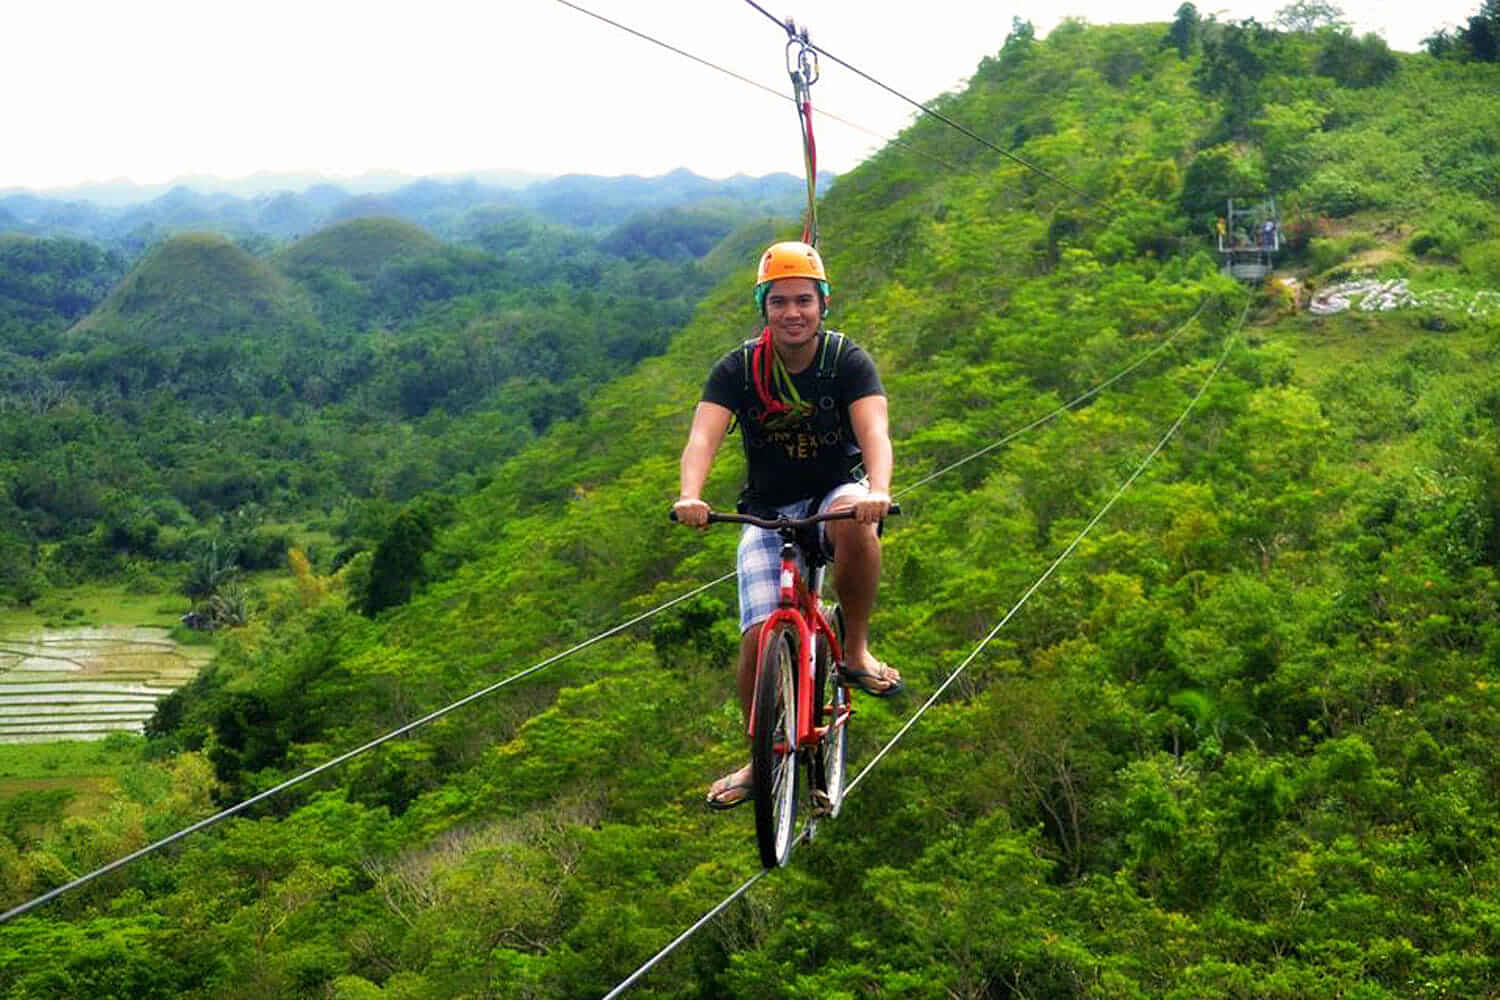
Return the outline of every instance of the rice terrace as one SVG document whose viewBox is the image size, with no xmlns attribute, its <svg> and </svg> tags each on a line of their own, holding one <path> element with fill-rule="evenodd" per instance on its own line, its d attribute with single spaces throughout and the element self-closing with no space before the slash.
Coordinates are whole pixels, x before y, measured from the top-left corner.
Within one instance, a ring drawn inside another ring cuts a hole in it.
<svg viewBox="0 0 1500 1000">
<path fill-rule="evenodd" d="M 96 626 L 59 629 L 44 629 L 24 635 L 0 636 L 0 743 L 44 742 L 59 739 L 98 740 L 115 731 L 141 732 L 159 700 L 190 679 L 212 656 L 212 647 L 184 647 L 168 638 L 166 629 L 135 626 Z"/>
</svg>

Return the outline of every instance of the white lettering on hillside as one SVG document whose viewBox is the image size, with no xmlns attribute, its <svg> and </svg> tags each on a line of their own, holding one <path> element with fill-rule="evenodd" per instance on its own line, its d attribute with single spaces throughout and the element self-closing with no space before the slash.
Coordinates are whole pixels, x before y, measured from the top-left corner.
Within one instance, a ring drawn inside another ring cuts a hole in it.
<svg viewBox="0 0 1500 1000">
<path fill-rule="evenodd" d="M 1348 281 L 1321 290 L 1309 301 L 1308 310 L 1316 315 L 1332 315 L 1352 309 L 1369 312 L 1418 307 L 1431 307 L 1465 314 L 1472 317 L 1483 317 L 1500 310 L 1500 292 L 1482 291 L 1470 293 L 1449 289 L 1437 289 L 1418 293 L 1411 290 L 1406 279 L 1361 279 Z"/>
</svg>

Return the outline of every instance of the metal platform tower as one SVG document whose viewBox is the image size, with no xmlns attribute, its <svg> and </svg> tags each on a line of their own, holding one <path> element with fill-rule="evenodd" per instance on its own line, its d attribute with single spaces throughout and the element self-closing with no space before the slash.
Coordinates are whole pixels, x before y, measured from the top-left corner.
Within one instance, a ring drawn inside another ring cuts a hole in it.
<svg viewBox="0 0 1500 1000">
<path fill-rule="evenodd" d="M 1217 234 L 1218 248 L 1223 258 L 1223 270 L 1242 281 L 1263 282 L 1272 272 L 1275 254 L 1280 250 L 1282 239 L 1280 218 L 1274 197 L 1259 200 L 1228 199 L 1226 213 L 1219 221 Z"/>
</svg>

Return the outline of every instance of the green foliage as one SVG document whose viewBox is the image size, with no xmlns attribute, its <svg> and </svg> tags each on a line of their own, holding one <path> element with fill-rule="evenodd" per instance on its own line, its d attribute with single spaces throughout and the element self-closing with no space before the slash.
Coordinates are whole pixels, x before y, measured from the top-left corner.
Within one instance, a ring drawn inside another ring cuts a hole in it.
<svg viewBox="0 0 1500 1000">
<path fill-rule="evenodd" d="M 1181 211 L 1200 224 L 1200 231 L 1211 231 L 1211 220 L 1223 215 L 1227 199 L 1249 197 L 1264 189 L 1266 182 L 1256 162 L 1244 156 L 1232 145 L 1220 145 L 1198 152 L 1188 164 L 1184 174 L 1180 200 Z"/>
<path fill-rule="evenodd" d="M 1291 106 L 1275 104 L 1266 105 L 1254 122 L 1265 159 L 1267 183 L 1273 191 L 1282 191 L 1297 187 L 1316 166 L 1316 153 L 1309 138 L 1321 128 L 1327 109 L 1311 101 L 1300 101 Z"/>
<path fill-rule="evenodd" d="M 432 548 L 436 530 L 451 518 L 453 510 L 451 499 L 439 496 L 409 505 L 396 515 L 374 550 L 367 586 L 360 606 L 364 613 L 371 616 L 409 600 L 415 588 L 427 578 L 422 560 Z"/>
<path fill-rule="evenodd" d="M 1340 238 L 1314 238 L 1309 241 L 1306 254 L 1307 265 L 1313 274 L 1326 272 L 1346 263 L 1352 255 L 1377 247 L 1377 241 L 1369 234 L 1356 233 Z"/>
<path fill-rule="evenodd" d="M 1275 36 L 1251 17 L 1240 23 L 1216 23 L 1213 30 L 1204 32 L 1201 60 L 1194 76 L 1194 83 L 1204 95 L 1220 100 L 1223 106 L 1222 125 L 1228 135 L 1236 135 L 1247 127 L 1261 103 L 1260 85 L 1269 71 L 1269 51 Z"/>
<path fill-rule="evenodd" d="M 1185 2 L 1178 8 L 1174 20 L 1163 41 L 1176 49 L 1179 59 L 1187 59 L 1199 40 L 1201 19 L 1195 6 L 1191 3 Z"/>
<path fill-rule="evenodd" d="M 738 226 L 741 214 L 734 205 L 701 203 L 687 208 L 673 208 L 655 213 L 637 216 L 623 223 L 600 241 L 599 247 L 602 251 L 630 259 L 655 258 L 668 261 L 687 262 L 704 257 Z"/>
<path fill-rule="evenodd" d="M 1413 57 L 1388 81 L 1357 91 L 1313 70 L 1328 29 L 1282 34 L 1207 22 L 1203 46 L 1244 44 L 1263 70 L 1232 145 L 1193 51 L 1161 46 L 1161 26 L 1063 27 L 1041 41 L 1024 24 L 945 106 L 959 121 L 1006 122 L 1015 148 L 1101 200 L 1084 210 L 1035 177 L 920 121 L 902 141 L 958 165 L 944 172 L 893 145 L 832 187 L 823 207 L 839 325 L 874 353 L 890 396 L 905 516 L 889 523 L 874 641 L 919 698 L 967 667 L 809 842 L 649 975 L 657 996 L 1467 997 L 1494 994 L 1500 718 L 1500 477 L 1494 319 L 1428 331 L 1415 311 L 1277 316 L 1225 277 L 1198 241 L 1225 202 L 1280 184 L 1307 215 L 1309 264 L 1332 271 L 1366 248 L 1399 255 L 1400 232 L 1429 236 L 1410 281 L 1421 289 L 1488 272 L 1495 210 L 1477 197 L 1495 174 L 1489 71 Z M 348 762 L 340 769 L 0 932 L 0 992 L 89 996 L 128 975 L 143 996 L 597 997 L 756 871 L 748 817 L 705 815 L 702 788 L 744 757 L 729 586 L 708 590 L 512 683 L 497 683 L 719 577 L 731 564 L 734 533 L 674 530 L 661 517 L 676 485 L 676 457 L 705 370 L 755 322 L 745 290 L 764 228 L 743 229 L 712 263 L 723 283 L 701 297 L 681 264 L 603 254 L 589 239 L 494 217 L 479 249 L 412 249 L 354 271 L 323 258 L 297 281 L 365 374 L 324 404 L 217 421 L 213 448 L 146 408 L 129 439 L 75 404 L 4 424 L 9 528 L 19 547 L 60 548 L 73 524 L 98 558 L 170 551 L 222 534 L 276 539 L 270 520 L 218 521 L 214 497 L 294 505 L 324 476 L 360 500 L 319 511 L 353 605 L 387 583 L 398 598 L 371 620 L 340 601 L 285 601 L 224 638 L 215 664 L 161 706 L 148 745 L 158 762 L 76 817 L 59 795 L 16 799 L 0 842 L 0 885 L 19 898 L 482 689 L 489 694 Z M 634 368 L 617 358 L 572 392 L 565 369 L 604 351 L 583 320 L 641 316 L 663 289 L 694 316 Z M 164 502 L 92 455 L 160 437 L 182 450 L 183 499 Z M 471 404 L 457 372 L 484 366 L 489 335 L 524 343 L 524 409 Z M 901 730 L 916 702 L 860 700 L 853 730 L 856 769 Z M 743 470 L 731 446 L 714 471 L 709 494 L 727 504 Z M 1315 221 L 1344 183 L 1354 187 L 1352 224 Z M 1193 399 L 1195 407 L 1127 490 L 1119 488 Z M 568 318 L 556 329 L 512 311 L 519 300 Z M 405 399 L 417 420 L 358 425 Z M 484 473 L 440 455 L 447 450 L 486 454 Z M 377 302 L 408 302 L 372 328 Z"/>
<path fill-rule="evenodd" d="M 1435 57 L 1469 59 L 1484 62 L 1500 62 L 1500 4 L 1495 0 L 1485 0 L 1478 11 L 1467 19 L 1466 23 L 1450 33 L 1446 28 L 1423 40 L 1428 52 Z"/>
<path fill-rule="evenodd" d="M 1302 188 L 1304 203 L 1311 210 L 1335 218 L 1343 218 L 1364 210 L 1382 207 L 1387 203 L 1379 191 L 1336 167 L 1327 167 L 1317 171 Z"/>
<path fill-rule="evenodd" d="M 89 243 L 67 238 L 36 239 L 15 235 L 0 235 L 0 331 L 5 331 L 4 348 L 32 355 L 41 344 L 13 339 L 29 325 L 56 331 L 83 316 L 104 298 L 111 286 L 125 274 L 125 260 L 117 253 L 104 251 Z"/>
<path fill-rule="evenodd" d="M 1294 0 L 1294 2 L 1276 11 L 1275 24 L 1286 31 L 1308 33 L 1323 29 L 1347 29 L 1344 11 L 1338 6 L 1318 0 Z"/>
<path fill-rule="evenodd" d="M 1399 71 L 1400 61 L 1380 36 L 1371 33 L 1358 40 L 1349 32 L 1334 32 L 1329 34 L 1317 58 L 1316 69 L 1319 74 L 1333 78 L 1343 87 L 1366 88 L 1383 84 Z"/>
<path fill-rule="evenodd" d="M 1500 239 L 1492 239 L 1474 243 L 1464 248 L 1459 255 L 1465 270 L 1489 287 L 1500 287 Z"/>
</svg>

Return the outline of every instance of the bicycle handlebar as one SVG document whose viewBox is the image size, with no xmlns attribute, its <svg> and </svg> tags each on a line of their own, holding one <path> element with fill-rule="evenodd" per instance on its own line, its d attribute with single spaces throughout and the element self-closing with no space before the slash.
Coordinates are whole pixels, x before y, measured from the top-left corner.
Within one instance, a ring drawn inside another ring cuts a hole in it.
<svg viewBox="0 0 1500 1000">
<path fill-rule="evenodd" d="M 710 511 L 708 515 L 708 523 L 736 523 L 747 524 L 766 529 L 775 530 L 782 528 L 801 528 L 832 520 L 853 519 L 855 513 L 851 507 L 839 510 L 815 514 L 805 518 L 794 518 L 780 517 L 773 519 L 767 519 L 745 514 Z M 888 509 L 887 517 L 901 514 L 900 504 L 892 503 Z M 678 521 L 675 509 L 668 511 L 669 519 L 674 522 Z"/>
</svg>

